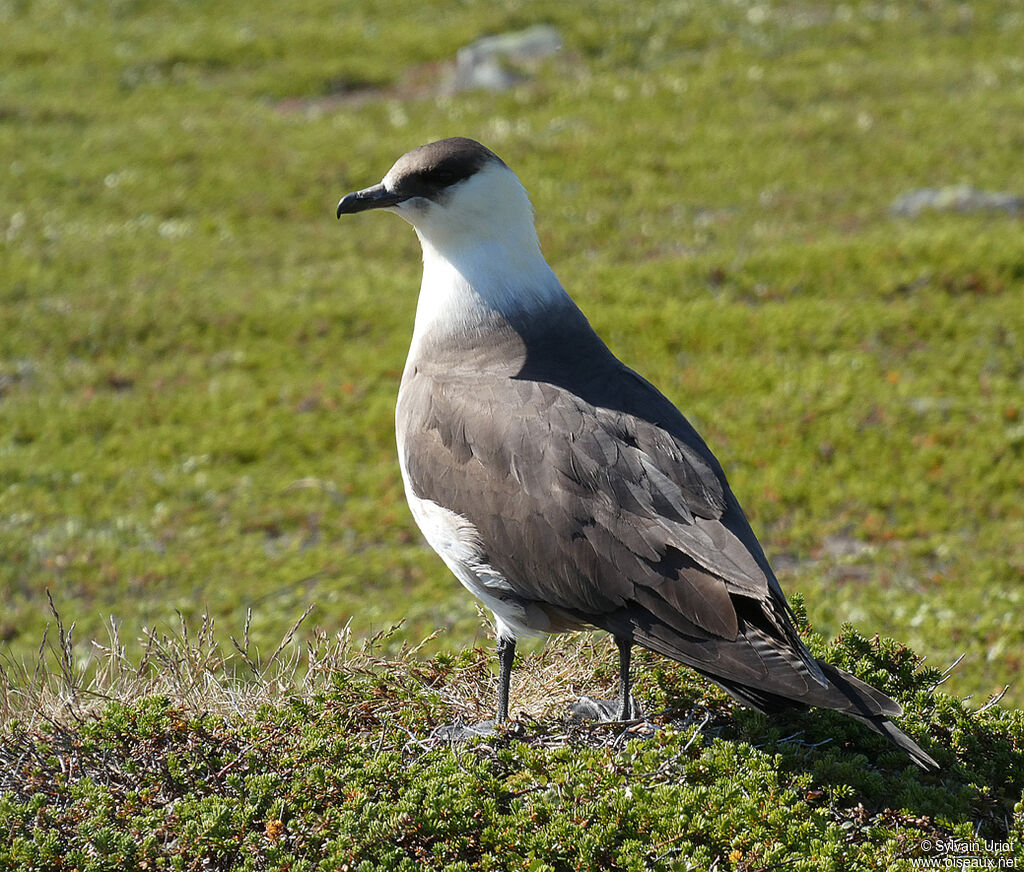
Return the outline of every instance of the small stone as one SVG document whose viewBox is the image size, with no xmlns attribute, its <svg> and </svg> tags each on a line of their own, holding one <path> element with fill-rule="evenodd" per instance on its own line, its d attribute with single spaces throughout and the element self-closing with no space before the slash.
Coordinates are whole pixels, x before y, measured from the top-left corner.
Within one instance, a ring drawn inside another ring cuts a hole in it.
<svg viewBox="0 0 1024 872">
<path fill-rule="evenodd" d="M 457 52 L 455 69 L 443 90 L 449 94 L 467 90 L 480 89 L 498 92 L 506 90 L 524 80 L 525 76 L 514 67 L 532 64 L 558 53 L 562 48 L 562 39 L 557 30 L 549 25 L 539 25 L 519 31 L 484 37 L 462 48 Z"/>
<path fill-rule="evenodd" d="M 965 184 L 947 187 L 914 189 L 899 196 L 891 203 L 890 210 L 893 214 L 908 217 L 914 217 L 927 210 L 951 212 L 1003 211 L 1009 214 L 1018 214 L 1024 211 L 1024 197 L 1008 192 L 998 192 L 986 191 Z"/>
</svg>

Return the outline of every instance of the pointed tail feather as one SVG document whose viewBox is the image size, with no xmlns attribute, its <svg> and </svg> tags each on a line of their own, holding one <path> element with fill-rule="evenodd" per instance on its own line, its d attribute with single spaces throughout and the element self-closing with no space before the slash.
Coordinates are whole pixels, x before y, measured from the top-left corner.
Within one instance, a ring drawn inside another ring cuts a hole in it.
<svg viewBox="0 0 1024 872">
<path fill-rule="evenodd" d="M 646 609 L 636 607 L 613 613 L 601 623 L 602 628 L 689 666 L 715 682 L 743 704 L 767 714 L 816 707 L 835 710 L 859 721 L 890 740 L 924 770 L 938 769 L 938 764 L 908 736 L 888 719 L 902 715 L 902 707 L 888 696 L 860 679 L 826 662 L 814 659 L 797 639 L 794 644 L 774 644 L 770 634 L 749 620 L 744 645 L 701 634 L 696 628 L 689 634 L 655 617 Z M 814 661 L 821 672 L 817 676 L 809 670 L 808 660 Z"/>
<path fill-rule="evenodd" d="M 915 764 L 926 771 L 939 769 L 938 763 L 913 740 L 887 718 L 902 715 L 902 708 L 885 694 L 850 674 L 822 661 L 817 661 L 829 682 L 829 688 L 812 686 L 807 693 L 798 698 L 786 697 L 764 689 L 723 680 L 715 676 L 705 673 L 743 704 L 768 714 L 795 709 L 803 710 L 810 706 L 835 710 L 857 720 L 888 739 L 910 757 Z"/>
<path fill-rule="evenodd" d="M 873 730 L 883 735 L 908 755 L 915 764 L 925 771 L 939 770 L 939 764 L 912 739 L 892 722 L 882 717 L 871 718 L 855 715 L 850 715 Z"/>
<path fill-rule="evenodd" d="M 939 769 L 938 763 L 913 740 L 886 717 L 902 715 L 902 707 L 880 691 L 851 675 L 829 664 L 819 661 L 820 666 L 832 686 L 841 696 L 833 692 L 830 700 L 813 701 L 812 704 L 837 710 L 859 721 L 887 738 L 904 752 L 919 766 L 926 771 Z"/>
<path fill-rule="evenodd" d="M 852 675 L 824 661 L 817 661 L 830 686 L 810 696 L 806 701 L 812 705 L 836 710 L 854 717 L 871 718 L 882 716 L 899 717 L 903 712 L 902 707 L 885 694 Z"/>
</svg>

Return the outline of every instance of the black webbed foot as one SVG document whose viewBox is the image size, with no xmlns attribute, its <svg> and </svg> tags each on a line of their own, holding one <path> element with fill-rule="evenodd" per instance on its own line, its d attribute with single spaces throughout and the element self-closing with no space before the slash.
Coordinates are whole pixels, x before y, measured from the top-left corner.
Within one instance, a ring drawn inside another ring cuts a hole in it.
<svg viewBox="0 0 1024 872">
<path fill-rule="evenodd" d="M 437 726 L 431 731 L 430 739 L 452 742 L 466 742 L 476 738 L 491 736 L 495 733 L 497 722 L 493 720 L 486 720 L 473 724 L 465 724 L 458 721 L 454 724 Z"/>
<path fill-rule="evenodd" d="M 620 699 L 595 699 L 584 696 L 570 706 L 570 713 L 575 720 L 581 721 L 586 720 L 600 723 L 626 721 L 643 718 L 643 712 L 631 695 L 629 709 L 624 718 Z"/>
</svg>

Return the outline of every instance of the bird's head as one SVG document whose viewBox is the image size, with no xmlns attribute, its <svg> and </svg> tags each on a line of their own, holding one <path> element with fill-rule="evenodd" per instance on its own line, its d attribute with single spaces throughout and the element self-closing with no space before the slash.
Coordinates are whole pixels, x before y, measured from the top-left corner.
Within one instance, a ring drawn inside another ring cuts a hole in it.
<svg viewBox="0 0 1024 872">
<path fill-rule="evenodd" d="M 471 138 L 453 137 L 418 147 L 401 156 L 379 184 L 346 195 L 338 204 L 337 217 L 373 209 L 383 209 L 396 213 L 413 225 L 421 241 L 443 254 L 497 239 L 514 239 L 522 235 L 535 239 L 532 209 L 526 192 L 518 178 L 496 154 Z"/>
<path fill-rule="evenodd" d="M 523 314 L 551 307 L 575 308 L 542 255 L 533 221 L 533 212 L 527 193 L 517 177 L 499 157 L 475 140 L 456 136 L 419 147 L 400 157 L 379 184 L 346 195 L 337 206 L 338 216 L 377 209 L 395 212 L 413 225 L 422 246 L 424 267 L 414 332 L 414 347 L 422 336 L 457 337 L 465 344 L 467 334 L 493 329 L 494 320 L 521 323 Z"/>
</svg>

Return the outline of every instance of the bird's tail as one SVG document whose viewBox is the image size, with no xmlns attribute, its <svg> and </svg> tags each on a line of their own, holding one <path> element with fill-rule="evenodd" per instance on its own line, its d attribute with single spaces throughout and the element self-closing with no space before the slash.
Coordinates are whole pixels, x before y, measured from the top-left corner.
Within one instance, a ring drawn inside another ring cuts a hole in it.
<svg viewBox="0 0 1024 872">
<path fill-rule="evenodd" d="M 747 686 L 711 677 L 738 700 L 748 706 L 769 714 L 812 706 L 835 710 L 859 721 L 874 731 L 884 736 L 908 755 L 914 763 L 926 771 L 939 769 L 937 762 L 888 718 L 902 715 L 902 707 L 886 695 L 852 675 L 819 659 L 818 664 L 829 683 L 827 687 L 812 686 L 798 699 L 783 696 L 764 689 Z"/>
<path fill-rule="evenodd" d="M 855 719 L 889 739 L 924 770 L 938 769 L 938 764 L 889 719 L 903 714 L 901 706 L 885 694 L 850 674 L 814 657 L 792 632 L 780 641 L 780 623 L 768 621 L 763 611 L 748 608 L 741 614 L 744 624 L 743 641 L 717 640 L 711 637 L 696 638 L 653 616 L 648 610 L 638 608 L 615 613 L 602 623 L 601 628 L 690 666 L 716 683 L 745 705 L 768 714 L 814 706 L 838 711 Z"/>
<path fill-rule="evenodd" d="M 903 713 L 901 706 L 884 694 L 853 676 L 827 663 L 818 661 L 830 685 L 828 699 L 811 703 L 821 707 L 834 709 L 854 718 L 885 737 L 902 750 L 920 767 L 926 771 L 938 769 L 938 763 L 912 739 L 885 716 L 898 716 Z"/>
</svg>

